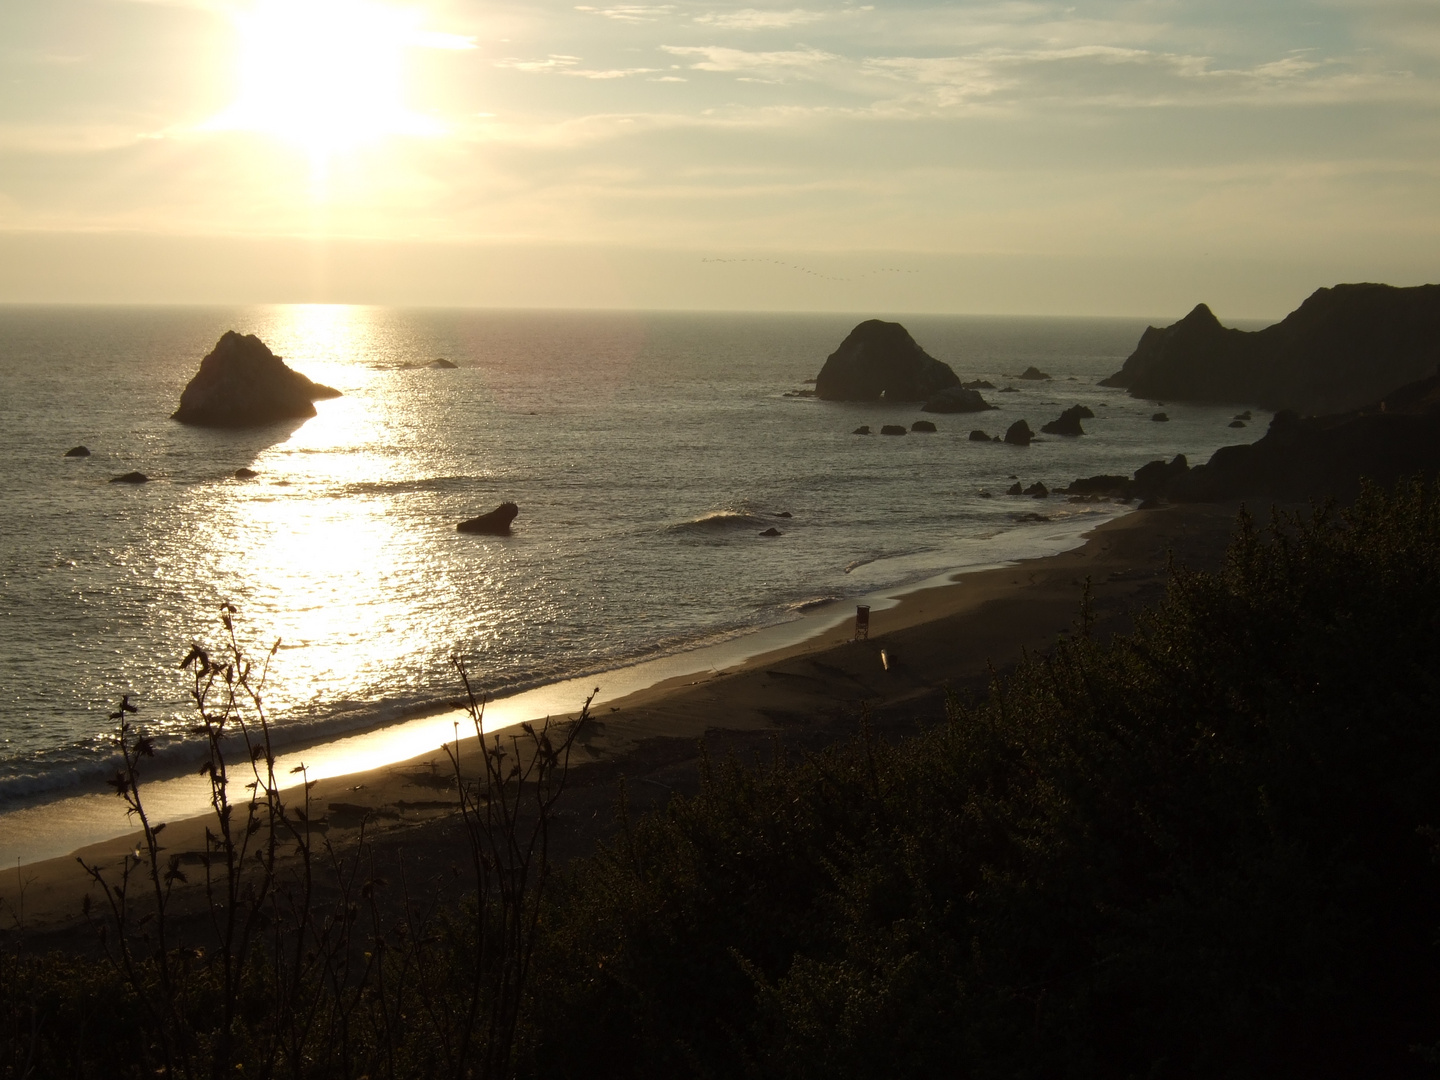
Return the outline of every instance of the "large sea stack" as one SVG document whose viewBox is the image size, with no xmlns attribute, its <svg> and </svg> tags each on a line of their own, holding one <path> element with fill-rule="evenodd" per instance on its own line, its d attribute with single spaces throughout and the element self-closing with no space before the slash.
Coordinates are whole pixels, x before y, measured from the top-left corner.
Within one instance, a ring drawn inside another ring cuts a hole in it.
<svg viewBox="0 0 1440 1080">
<path fill-rule="evenodd" d="M 1178 322 L 1162 329 L 1149 327 L 1121 370 L 1101 384 L 1127 388 L 1133 396 L 1162 400 L 1251 404 L 1274 410 L 1293 410 L 1303 415 L 1353 411 L 1433 372 L 1440 359 L 1440 284 L 1401 288 L 1378 284 L 1343 284 L 1317 291 L 1280 323 L 1252 333 L 1224 327 L 1203 303 Z"/>
<path fill-rule="evenodd" d="M 828 357 L 816 380 L 815 394 L 819 399 L 841 401 L 924 401 L 946 388 L 959 386 L 960 380 L 949 366 L 925 353 L 901 324 L 869 319 L 855 327 L 836 351 Z"/>
<path fill-rule="evenodd" d="M 316 383 L 288 366 L 257 337 L 228 330 L 201 363 L 198 371 L 186 387 L 172 419 L 198 426 L 238 428 L 261 426 L 289 419 L 303 419 L 316 415 L 314 400 L 341 396 L 337 390 Z"/>
</svg>

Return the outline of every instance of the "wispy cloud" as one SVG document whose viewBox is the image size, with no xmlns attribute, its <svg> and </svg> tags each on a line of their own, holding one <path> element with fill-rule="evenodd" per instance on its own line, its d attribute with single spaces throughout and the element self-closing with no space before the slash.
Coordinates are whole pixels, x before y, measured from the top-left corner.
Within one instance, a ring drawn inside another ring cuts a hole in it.
<svg viewBox="0 0 1440 1080">
<path fill-rule="evenodd" d="M 694 21 L 700 24 L 725 29 L 747 30 L 782 29 L 806 25 L 820 21 L 827 17 L 825 12 L 797 8 L 786 11 L 746 8 L 734 11 L 714 11 L 695 16 Z"/>
<path fill-rule="evenodd" d="M 721 46 L 682 46 L 666 45 L 661 48 L 671 55 L 691 60 L 689 67 L 693 70 L 733 74 L 779 80 L 789 77 L 807 77 L 826 65 L 842 62 L 842 58 L 836 54 L 813 48 L 775 51 L 751 51 Z"/>
<path fill-rule="evenodd" d="M 601 69 L 582 68 L 578 66 L 581 62 L 581 57 L 559 54 L 552 54 L 543 60 L 531 60 L 516 58 L 505 58 L 495 62 L 495 67 L 533 74 L 554 74 L 601 81 L 620 79 L 640 75 L 653 74 L 664 69 L 651 67 L 640 67 Z"/>
<path fill-rule="evenodd" d="M 675 10 L 674 5 L 623 5 L 601 8 L 590 6 L 576 6 L 575 10 L 586 13 L 598 15 L 613 20 L 632 23 L 652 22 L 671 16 Z"/>
</svg>

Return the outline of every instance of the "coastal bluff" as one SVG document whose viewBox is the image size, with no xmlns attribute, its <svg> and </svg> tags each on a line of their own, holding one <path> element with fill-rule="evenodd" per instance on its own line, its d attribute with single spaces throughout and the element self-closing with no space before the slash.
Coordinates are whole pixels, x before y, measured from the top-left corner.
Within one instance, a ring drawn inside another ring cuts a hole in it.
<svg viewBox="0 0 1440 1080">
<path fill-rule="evenodd" d="M 255 335 L 244 335 L 232 330 L 224 333 L 184 390 L 172 419 L 195 426 L 235 428 L 261 426 L 289 419 L 305 419 L 316 415 L 314 400 L 341 396 L 339 391 L 317 383 L 290 368 Z"/>
<path fill-rule="evenodd" d="M 1250 404 L 1276 411 L 1292 410 L 1302 415 L 1336 414 L 1356 410 L 1432 373 L 1440 361 L 1440 285 L 1432 284 L 1406 288 L 1360 282 L 1319 289 L 1280 322 L 1253 333 L 1223 326 L 1206 305 L 1198 304 L 1185 318 L 1165 328 L 1148 327 L 1123 367 L 1100 385 L 1127 389 L 1132 396 L 1170 401 Z"/>
<path fill-rule="evenodd" d="M 858 324 L 825 362 L 816 380 L 815 395 L 819 399 L 835 401 L 924 401 L 943 390 L 959 386 L 961 381 L 949 365 L 928 355 L 901 324 L 873 319 Z"/>
</svg>

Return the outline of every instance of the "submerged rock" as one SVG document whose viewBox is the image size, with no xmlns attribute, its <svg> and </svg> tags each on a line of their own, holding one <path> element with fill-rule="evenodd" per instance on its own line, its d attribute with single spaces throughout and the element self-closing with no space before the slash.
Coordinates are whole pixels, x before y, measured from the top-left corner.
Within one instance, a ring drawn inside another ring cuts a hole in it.
<svg viewBox="0 0 1440 1080">
<path fill-rule="evenodd" d="M 910 432 L 929 433 L 935 433 L 937 430 L 935 423 L 925 420 L 918 420 L 911 424 Z"/>
<path fill-rule="evenodd" d="M 907 429 L 901 425 L 883 425 L 879 434 L 891 436 L 902 436 L 907 434 Z"/>
<path fill-rule="evenodd" d="M 437 358 L 425 366 L 431 369 L 442 370 L 451 370 L 458 369 L 458 365 L 448 359 L 442 358 Z"/>
<path fill-rule="evenodd" d="M 172 418 L 186 424 L 213 427 L 244 427 L 261 426 L 289 419 L 303 419 L 316 415 L 314 400 L 341 396 L 337 390 L 315 383 L 287 365 L 256 336 L 227 331 L 203 360 L 198 371 L 185 388 Z"/>
<path fill-rule="evenodd" d="M 949 366 L 925 353 L 901 324 L 869 319 L 855 327 L 836 351 L 827 358 L 816 380 L 816 397 L 825 400 L 854 401 L 924 401 L 945 388 L 959 385 L 960 380 Z"/>
<path fill-rule="evenodd" d="M 852 434 L 859 435 L 865 435 L 867 436 L 873 434 L 869 426 L 870 425 L 862 425 L 853 431 Z"/>
<path fill-rule="evenodd" d="M 238 480 L 243 480 L 255 478 L 258 474 L 256 471 L 245 467 L 236 470 L 233 477 Z"/>
<path fill-rule="evenodd" d="M 762 537 L 778 537 L 784 535 L 781 531 L 774 527 L 771 527 L 757 534 Z"/>
<path fill-rule="evenodd" d="M 91 456 L 91 452 L 87 447 L 80 445 L 67 450 L 63 456 L 69 458 L 81 458 Z"/>
<path fill-rule="evenodd" d="M 984 431 L 979 429 L 975 429 L 970 432 L 968 437 L 969 441 L 991 441 L 991 437 Z"/>
<path fill-rule="evenodd" d="M 465 533 L 503 536 L 511 534 L 511 524 L 518 515 L 518 505 L 512 502 L 504 502 L 490 512 L 462 522 L 457 527 L 457 531 Z"/>
<path fill-rule="evenodd" d="M 1170 419 L 1167 413 L 1163 412 L 1155 412 L 1151 418 L 1152 422 L 1169 422 Z"/>
<path fill-rule="evenodd" d="M 1018 377 L 1019 379 L 1035 381 L 1051 380 L 1052 376 L 1031 365 L 1024 370 Z"/>
<path fill-rule="evenodd" d="M 1094 412 L 1082 404 L 1065 409 L 1057 419 L 1042 426 L 1042 432 L 1068 436 L 1078 436 L 1086 434 L 1080 424 L 1081 419 L 1094 418 Z"/>
<path fill-rule="evenodd" d="M 996 408 L 983 398 L 978 391 L 961 386 L 954 386 L 941 391 L 927 399 L 922 407 L 922 411 L 934 413 L 961 413 L 983 411 Z"/>
<path fill-rule="evenodd" d="M 138 471 L 133 471 L 114 477 L 109 481 L 110 483 L 139 484 L 143 484 L 149 482 L 149 477 L 143 473 Z"/>
</svg>

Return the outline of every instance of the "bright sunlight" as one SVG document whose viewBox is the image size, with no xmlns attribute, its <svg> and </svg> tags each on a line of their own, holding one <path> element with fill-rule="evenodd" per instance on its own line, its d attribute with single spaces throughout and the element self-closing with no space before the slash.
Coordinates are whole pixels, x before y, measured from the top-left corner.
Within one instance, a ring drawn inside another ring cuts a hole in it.
<svg viewBox="0 0 1440 1080">
<path fill-rule="evenodd" d="M 445 133 L 440 121 L 410 110 L 406 104 L 405 67 L 407 52 L 414 48 L 473 49 L 473 38 L 422 31 L 420 11 L 362 0 L 259 0 L 235 16 L 241 39 L 239 96 L 232 106 L 206 126 L 212 129 L 254 131 L 274 135 L 296 144 L 318 157 L 368 144 L 391 135 L 433 136 Z"/>
</svg>

